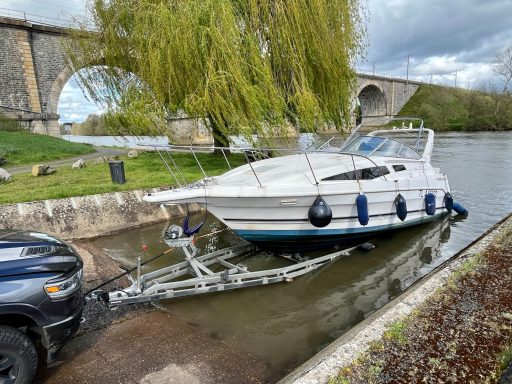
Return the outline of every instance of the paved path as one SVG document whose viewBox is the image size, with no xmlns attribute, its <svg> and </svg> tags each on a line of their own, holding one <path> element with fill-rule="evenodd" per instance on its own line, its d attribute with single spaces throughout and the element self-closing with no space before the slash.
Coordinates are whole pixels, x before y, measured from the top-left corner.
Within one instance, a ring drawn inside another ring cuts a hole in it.
<svg viewBox="0 0 512 384">
<path fill-rule="evenodd" d="M 125 155 L 130 149 L 128 148 L 118 149 L 102 147 L 95 147 L 96 152 L 81 155 L 53 161 L 45 162 L 44 163 L 56 168 L 64 166 L 70 166 L 78 160 L 81 159 L 88 160 L 95 159 L 101 156 L 107 156 L 105 157 Z M 3 168 L 11 174 L 30 173 L 32 169 L 32 165 L 20 165 L 22 166 L 5 167 Z"/>
</svg>

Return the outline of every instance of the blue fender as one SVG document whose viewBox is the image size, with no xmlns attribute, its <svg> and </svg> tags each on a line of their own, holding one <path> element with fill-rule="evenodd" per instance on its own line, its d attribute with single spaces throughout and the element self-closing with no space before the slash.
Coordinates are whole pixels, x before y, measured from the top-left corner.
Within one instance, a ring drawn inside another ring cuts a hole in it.
<svg viewBox="0 0 512 384">
<path fill-rule="evenodd" d="M 398 194 L 395 199 L 394 204 L 395 202 L 396 213 L 398 217 L 401 221 L 404 221 L 407 216 L 408 210 L 407 212 L 407 208 L 406 199 L 400 194 Z"/>
<path fill-rule="evenodd" d="M 424 198 L 425 202 L 425 212 L 429 215 L 431 216 L 435 214 L 436 210 L 436 197 L 435 195 L 431 193 L 427 193 Z"/>
<path fill-rule="evenodd" d="M 312 225 L 318 228 L 322 228 L 326 226 L 331 223 L 332 217 L 332 211 L 330 208 L 321 196 L 317 196 L 315 201 L 308 211 L 308 219 Z"/>
<path fill-rule="evenodd" d="M 469 212 L 461 205 L 457 202 L 454 202 L 453 205 L 453 209 L 458 215 L 467 216 Z"/>
<path fill-rule="evenodd" d="M 454 205 L 452 194 L 451 196 L 450 192 L 446 192 L 444 198 L 444 205 L 446 209 L 450 214 L 453 209 Z"/>
<path fill-rule="evenodd" d="M 358 216 L 358 220 L 359 222 L 362 226 L 366 226 L 368 224 L 369 220 L 368 203 L 367 198 L 365 195 L 361 194 L 357 196 L 356 200 L 356 204 Z"/>
</svg>

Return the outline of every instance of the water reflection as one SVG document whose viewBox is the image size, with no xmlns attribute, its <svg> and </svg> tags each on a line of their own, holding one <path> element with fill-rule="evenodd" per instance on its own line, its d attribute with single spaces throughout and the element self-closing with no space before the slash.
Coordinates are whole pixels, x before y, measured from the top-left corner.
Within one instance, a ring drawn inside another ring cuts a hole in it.
<svg viewBox="0 0 512 384">
<path fill-rule="evenodd" d="M 159 304 L 165 309 L 173 312 L 186 321 L 197 324 L 203 329 L 221 339 L 229 340 L 258 355 L 269 363 L 269 372 L 279 375 L 299 362 L 303 361 L 400 293 L 421 276 L 443 261 L 441 246 L 450 239 L 450 219 L 448 215 L 439 222 L 394 233 L 374 239 L 376 247 L 372 252 L 356 248 L 348 256 L 313 273 L 297 279 L 291 284 L 282 284 L 164 302 Z M 138 249 L 143 242 L 149 244 L 150 250 L 145 258 L 167 249 L 162 240 L 164 230 L 171 223 L 166 223 L 132 231 L 106 239 L 100 239 L 95 242 L 123 264 L 132 267 L 134 258 L 127 253 L 127 249 Z M 239 242 L 239 238 L 228 230 L 220 234 L 198 239 L 197 246 L 207 252 Z M 282 266 L 288 262 L 265 253 L 261 253 L 243 262 L 252 270 Z M 177 251 L 151 266 L 146 271 L 182 260 L 183 256 Z M 205 233 L 218 231 L 223 225 L 210 216 L 205 225 Z M 203 216 L 192 218 L 198 221 Z"/>
<path fill-rule="evenodd" d="M 197 324 L 212 335 L 237 344 L 268 362 L 270 373 L 277 377 L 308 358 L 395 297 L 420 278 L 445 261 L 508 213 L 512 206 L 512 195 L 508 192 L 512 181 L 512 173 L 508 171 L 512 166 L 512 133 L 503 133 L 453 133 L 438 135 L 433 160 L 434 166 L 440 166 L 448 175 L 455 200 L 460 202 L 471 212 L 467 219 L 446 216 L 437 222 L 396 232 L 374 239 L 376 248 L 370 252 L 358 249 L 338 261 L 296 280 L 290 284 L 281 284 L 188 298 L 160 303 L 163 309 L 171 311 L 184 320 Z M 97 240 L 96 244 L 104 249 L 123 264 L 133 266 L 137 251 L 143 243 L 149 246 L 148 257 L 161 252 L 167 248 L 161 239 L 168 224 L 160 224 Z M 214 236 L 199 239 L 197 245 L 206 253 L 242 241 L 228 230 Z M 267 268 L 283 265 L 287 262 L 262 252 L 252 259 L 244 262 L 250 269 Z M 179 252 L 173 252 L 157 262 L 154 268 L 183 260 Z M 220 230 L 224 226 L 210 216 L 201 234 Z M 202 220 L 202 216 L 193 219 Z"/>
</svg>

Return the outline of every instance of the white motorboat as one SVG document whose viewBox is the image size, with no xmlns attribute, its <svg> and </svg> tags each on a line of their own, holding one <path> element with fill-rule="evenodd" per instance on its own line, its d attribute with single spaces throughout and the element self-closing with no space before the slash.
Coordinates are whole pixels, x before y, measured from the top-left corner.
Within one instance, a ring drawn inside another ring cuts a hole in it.
<svg viewBox="0 0 512 384">
<path fill-rule="evenodd" d="M 434 139 L 434 131 L 424 128 L 422 121 L 419 128 L 405 127 L 375 131 L 365 135 L 353 134 L 341 148 L 316 151 L 303 151 L 288 155 L 251 162 L 215 177 L 207 177 L 193 184 L 144 196 L 146 202 L 169 205 L 174 204 L 197 203 L 204 205 L 211 213 L 246 240 L 264 247 L 290 248 L 298 245 L 302 247 L 322 246 L 335 243 L 346 244 L 380 233 L 431 221 L 452 210 L 453 202 L 447 177 L 430 163 Z M 408 146 L 407 139 L 412 139 L 416 143 Z M 464 210 L 456 204 L 455 210 Z"/>
</svg>

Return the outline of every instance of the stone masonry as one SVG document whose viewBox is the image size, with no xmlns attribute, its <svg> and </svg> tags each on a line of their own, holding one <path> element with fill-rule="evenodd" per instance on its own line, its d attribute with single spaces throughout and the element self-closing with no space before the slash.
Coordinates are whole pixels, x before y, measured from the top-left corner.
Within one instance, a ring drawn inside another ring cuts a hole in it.
<svg viewBox="0 0 512 384">
<path fill-rule="evenodd" d="M 67 65 L 61 46 L 62 40 L 68 34 L 68 30 L 58 27 L 36 24 L 23 20 L 0 17 L 0 112 L 21 120 L 28 129 L 38 133 L 60 136 L 57 110 L 59 98 L 63 88 L 73 73 Z M 358 99 L 361 106 L 364 125 L 372 125 L 381 123 L 398 112 L 418 88 L 419 83 L 400 79 L 362 74 L 358 74 L 357 88 L 353 100 Z M 209 142 L 211 138 L 207 131 L 197 119 L 178 119 L 170 125 L 173 132 L 184 140 L 192 136 L 195 141 Z"/>
<path fill-rule="evenodd" d="M 60 94 L 64 85 L 72 73 L 66 66 L 60 44 L 62 37 L 66 35 L 66 31 L 62 28 L 38 25 L 25 21 L 0 17 L 0 112 L 20 120 L 29 130 L 39 133 L 60 136 L 58 122 L 57 105 Z M 63 71 L 67 76 L 66 81 L 61 81 Z"/>
</svg>

